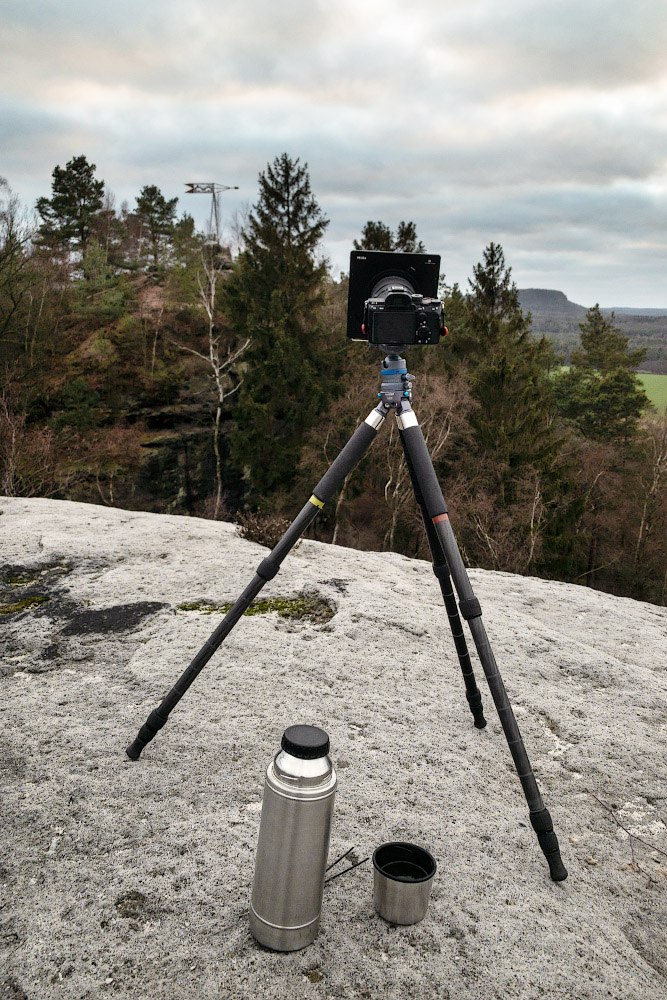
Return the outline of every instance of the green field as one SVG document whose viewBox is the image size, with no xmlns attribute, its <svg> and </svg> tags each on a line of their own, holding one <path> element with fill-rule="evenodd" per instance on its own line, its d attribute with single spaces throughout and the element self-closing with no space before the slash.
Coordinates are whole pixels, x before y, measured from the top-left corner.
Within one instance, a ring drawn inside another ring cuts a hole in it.
<svg viewBox="0 0 667 1000">
<path fill-rule="evenodd" d="M 650 400 L 659 412 L 663 412 L 667 411 L 667 375 L 648 373 L 638 373 L 644 387 L 646 393 Z"/>
</svg>

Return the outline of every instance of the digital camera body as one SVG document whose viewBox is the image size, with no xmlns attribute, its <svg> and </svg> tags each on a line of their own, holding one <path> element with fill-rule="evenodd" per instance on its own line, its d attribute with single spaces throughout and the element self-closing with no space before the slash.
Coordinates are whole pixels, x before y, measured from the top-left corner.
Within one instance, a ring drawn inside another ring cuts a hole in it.
<svg viewBox="0 0 667 1000">
<path fill-rule="evenodd" d="M 419 294 L 411 294 L 402 290 L 389 290 L 385 298 L 372 298 L 366 301 L 362 331 L 370 344 L 379 345 L 429 345 L 438 344 L 443 323 L 443 305 L 438 299 L 425 298 Z"/>
<path fill-rule="evenodd" d="M 437 296 L 440 261 L 440 255 L 361 250 L 351 252 L 348 300 L 347 333 L 348 339 L 364 341 L 374 345 L 400 346 L 437 344 L 444 326 L 443 306 Z"/>
</svg>

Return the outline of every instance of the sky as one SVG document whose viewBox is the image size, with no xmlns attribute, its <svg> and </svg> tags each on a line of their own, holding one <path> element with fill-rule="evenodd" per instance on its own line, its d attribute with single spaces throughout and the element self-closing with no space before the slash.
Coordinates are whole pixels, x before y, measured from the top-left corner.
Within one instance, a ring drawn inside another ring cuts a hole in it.
<svg viewBox="0 0 667 1000">
<path fill-rule="evenodd" d="M 335 274 L 346 269 L 352 244 L 369 218 L 394 227 L 402 220 L 414 220 L 428 251 L 442 255 L 442 273 L 464 286 L 490 240 L 501 243 L 517 286 L 559 289 L 581 305 L 667 307 L 667 3 L 659 0 L 411 0 L 131 0 L 2 0 L 0 43 L 0 172 L 27 205 L 50 193 L 52 169 L 83 153 L 120 204 L 133 202 L 144 184 L 155 184 L 204 224 L 210 208 L 207 195 L 185 195 L 185 181 L 214 181 L 240 187 L 220 195 L 223 220 L 257 202 L 259 172 L 283 151 L 307 164 L 313 192 L 329 223 L 323 249 Z"/>
</svg>

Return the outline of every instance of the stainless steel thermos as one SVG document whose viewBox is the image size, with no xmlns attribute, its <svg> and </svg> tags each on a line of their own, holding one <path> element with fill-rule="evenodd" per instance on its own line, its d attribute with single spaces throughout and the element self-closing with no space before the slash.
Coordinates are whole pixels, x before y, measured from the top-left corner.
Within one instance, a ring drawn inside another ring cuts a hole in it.
<svg viewBox="0 0 667 1000">
<path fill-rule="evenodd" d="M 281 750 L 269 764 L 266 773 L 250 910 L 250 930 L 255 939 L 265 946 L 278 951 L 293 951 L 304 947 L 313 941 L 318 933 L 335 792 L 337 787 L 337 778 L 329 755 L 329 737 L 323 730 L 313 726 L 297 725 L 286 729 L 281 742 Z"/>
</svg>

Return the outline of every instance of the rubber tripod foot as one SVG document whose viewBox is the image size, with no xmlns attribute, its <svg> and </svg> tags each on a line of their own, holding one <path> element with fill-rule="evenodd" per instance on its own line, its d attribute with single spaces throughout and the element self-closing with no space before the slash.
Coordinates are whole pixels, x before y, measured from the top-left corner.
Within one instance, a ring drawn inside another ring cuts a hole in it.
<svg viewBox="0 0 667 1000">
<path fill-rule="evenodd" d="M 478 688 L 471 692 L 466 691 L 466 696 L 473 718 L 475 727 L 479 729 L 486 728 L 487 722 L 483 714 L 482 699 Z"/>
<path fill-rule="evenodd" d="M 568 877 L 568 873 L 562 861 L 559 850 L 553 854 L 545 855 L 550 869 L 550 875 L 552 880 L 558 882 L 563 881 Z"/>
<path fill-rule="evenodd" d="M 135 739 L 131 745 L 127 747 L 126 752 L 127 757 L 134 761 L 138 760 L 143 749 L 145 744 L 137 739 Z"/>
<path fill-rule="evenodd" d="M 129 758 L 134 761 L 138 760 L 141 753 L 144 748 L 154 737 L 161 728 L 166 724 L 168 716 L 155 709 L 150 714 L 132 744 L 126 749 L 126 753 Z"/>
</svg>

